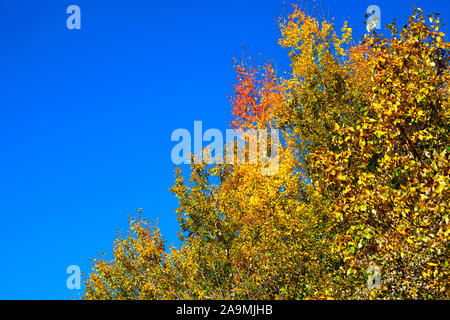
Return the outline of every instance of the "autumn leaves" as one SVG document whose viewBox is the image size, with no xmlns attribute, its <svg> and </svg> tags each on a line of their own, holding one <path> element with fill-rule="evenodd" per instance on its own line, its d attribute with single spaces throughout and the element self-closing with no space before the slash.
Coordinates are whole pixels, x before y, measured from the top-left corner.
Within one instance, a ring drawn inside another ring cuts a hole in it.
<svg viewBox="0 0 450 320">
<path fill-rule="evenodd" d="M 279 129 L 283 143 L 279 151 L 279 169 L 272 175 L 262 175 L 257 165 L 196 162 L 191 164 L 190 178 L 188 182 L 178 168 L 172 190 L 180 202 L 177 211 L 182 243 L 181 248 L 166 248 L 157 228 L 146 226 L 144 221 L 132 221 L 130 233 L 116 242 L 113 261 L 97 260 L 92 274 L 86 283 L 86 299 L 312 299 L 335 298 L 448 299 L 449 258 L 449 111 L 449 45 L 441 31 L 438 15 L 425 18 L 420 8 L 414 11 L 406 27 L 398 31 L 395 24 L 388 26 L 393 34 L 388 37 L 372 33 L 359 44 L 352 43 L 351 29 L 344 25 L 339 36 L 331 22 L 316 20 L 297 9 L 280 23 L 282 36 L 279 43 L 288 50 L 292 68 L 282 79 L 268 63 L 261 67 L 236 65 L 237 82 L 232 100 L 233 127 L 244 129 Z M 376 266 L 381 272 L 380 284 L 372 288 L 367 287 L 369 266 Z"/>
</svg>

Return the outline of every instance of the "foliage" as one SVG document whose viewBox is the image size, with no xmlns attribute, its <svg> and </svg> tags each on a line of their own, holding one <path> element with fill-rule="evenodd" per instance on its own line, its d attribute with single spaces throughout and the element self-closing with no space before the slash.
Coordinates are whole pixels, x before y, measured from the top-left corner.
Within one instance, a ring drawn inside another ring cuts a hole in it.
<svg viewBox="0 0 450 320">
<path fill-rule="evenodd" d="M 236 65 L 237 82 L 232 100 L 233 127 L 243 129 L 279 128 L 282 132 L 284 144 L 279 149 L 279 170 L 271 175 L 261 175 L 261 164 L 207 165 L 205 161 L 191 165 L 190 181 L 186 182 L 180 169 L 176 169 L 176 181 L 171 190 L 178 198 L 181 247 L 167 249 L 158 228 L 142 219 L 132 220 L 129 233 L 115 242 L 113 260 L 97 259 L 92 273 L 86 281 L 86 299 L 409 299 L 449 299 L 449 292 L 449 115 L 449 44 L 440 30 L 439 14 L 425 17 L 420 9 L 415 10 L 404 28 L 399 31 L 394 23 L 388 26 L 392 34 L 388 37 L 371 32 L 359 43 L 353 43 L 351 29 L 345 23 L 339 36 L 331 22 L 319 21 L 297 9 L 280 22 L 280 45 L 288 50 L 292 70 L 284 77 L 278 77 L 272 65 L 268 63 L 259 68 L 242 63 Z M 381 270 L 381 288 L 369 290 L 367 268 L 376 264 Z"/>
</svg>

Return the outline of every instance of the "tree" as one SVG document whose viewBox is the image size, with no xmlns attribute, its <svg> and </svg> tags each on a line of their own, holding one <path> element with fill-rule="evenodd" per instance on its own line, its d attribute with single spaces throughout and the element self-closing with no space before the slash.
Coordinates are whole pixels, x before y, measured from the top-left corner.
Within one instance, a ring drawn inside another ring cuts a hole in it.
<svg viewBox="0 0 450 320">
<path fill-rule="evenodd" d="M 389 25 L 391 36 L 378 35 L 373 31 L 359 43 L 352 42 L 352 30 L 345 23 L 339 36 L 331 22 L 316 20 L 295 7 L 293 12 L 280 22 L 281 35 L 280 45 L 288 49 L 291 71 L 281 79 L 270 62 L 258 67 L 236 63 L 237 83 L 231 100 L 234 129 L 280 129 L 284 143 L 279 149 L 279 168 L 271 175 L 261 175 L 262 164 L 209 164 L 206 160 L 191 165 L 190 180 L 186 182 L 180 169 L 176 169 L 176 181 L 171 190 L 178 198 L 181 248 L 166 248 L 163 238 L 156 226 L 142 219 L 132 220 L 129 233 L 115 242 L 113 260 L 97 259 L 92 273 L 86 281 L 86 299 L 316 299 L 330 298 L 448 299 L 449 271 L 449 121 L 449 45 L 440 29 L 439 15 L 428 16 L 428 23 L 420 9 L 416 9 L 405 27 L 398 32 L 395 24 Z M 381 269 L 381 287 L 373 290 L 367 286 L 369 268 L 374 265 Z"/>
<path fill-rule="evenodd" d="M 332 134 L 333 148 L 325 146 L 313 153 L 312 180 L 323 189 L 323 194 L 333 202 L 333 211 L 339 231 L 334 239 L 333 250 L 341 255 L 345 263 L 340 270 L 340 278 L 350 285 L 345 294 L 365 295 L 360 291 L 365 278 L 364 269 L 373 261 L 383 270 L 384 278 L 382 289 L 372 293 L 378 297 L 401 298 L 445 298 L 448 294 L 449 189 L 449 147 L 448 78 L 449 44 L 441 38 L 439 15 L 428 17 L 431 22 L 428 26 L 421 10 L 417 9 L 409 20 L 407 26 L 399 32 L 394 25 L 389 26 L 392 32 L 391 38 L 374 35 L 366 40 L 366 57 L 368 73 L 372 76 L 365 80 L 369 83 L 368 102 L 362 109 L 362 117 L 355 123 L 335 124 Z"/>
</svg>

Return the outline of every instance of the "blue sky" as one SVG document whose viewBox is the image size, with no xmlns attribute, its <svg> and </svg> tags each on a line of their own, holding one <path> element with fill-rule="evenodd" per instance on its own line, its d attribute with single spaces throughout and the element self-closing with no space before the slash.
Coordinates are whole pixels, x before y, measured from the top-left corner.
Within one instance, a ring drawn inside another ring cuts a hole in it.
<svg viewBox="0 0 450 320">
<path fill-rule="evenodd" d="M 256 62 L 267 56 L 277 62 L 280 71 L 288 65 L 285 51 L 276 44 L 279 35 L 276 18 L 286 11 L 281 0 L 173 1 L 135 0 L 120 1 L 82 0 L 0 0 L 0 235 L 0 299 L 67 299 L 71 296 L 77 297 L 82 290 L 69 290 L 66 286 L 66 267 L 77 264 L 85 272 L 90 270 L 90 259 L 102 252 L 109 254 L 119 229 L 127 230 L 128 216 L 136 214 L 136 208 L 143 208 L 144 217 L 151 220 L 158 219 L 160 228 L 169 242 L 177 243 L 176 198 L 167 191 L 173 183 L 174 166 L 170 157 L 171 149 L 177 143 L 169 141 L 172 131 L 178 128 L 193 130 L 194 120 L 203 120 L 203 129 L 213 128 L 226 129 L 231 118 L 228 96 L 232 91 L 235 78 L 231 57 L 241 57 L 243 45 Z M 380 6 L 383 25 L 395 18 L 402 22 L 411 11 L 409 6 L 416 4 L 427 12 L 434 10 L 441 13 L 443 22 L 449 22 L 450 2 L 446 0 L 408 1 L 402 0 L 340 1 L 322 0 L 322 6 L 340 27 L 344 18 L 348 18 L 357 38 L 365 33 L 364 16 L 367 6 L 374 4 Z M 81 9 L 81 30 L 68 30 L 66 26 L 66 7 L 76 3 Z"/>
</svg>

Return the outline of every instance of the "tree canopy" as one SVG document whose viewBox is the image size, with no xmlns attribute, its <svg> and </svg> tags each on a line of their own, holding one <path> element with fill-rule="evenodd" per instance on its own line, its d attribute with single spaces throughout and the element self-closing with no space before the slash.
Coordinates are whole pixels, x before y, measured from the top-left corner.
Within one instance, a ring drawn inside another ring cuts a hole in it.
<svg viewBox="0 0 450 320">
<path fill-rule="evenodd" d="M 116 240 L 112 259 L 95 258 L 92 272 L 86 280 L 86 299 L 449 299 L 449 110 L 449 44 L 441 30 L 439 14 L 425 16 L 421 9 L 415 9 L 404 28 L 398 29 L 395 23 L 388 25 L 389 36 L 372 32 L 356 43 L 352 38 L 352 29 L 345 24 L 338 32 L 332 22 L 313 18 L 295 6 L 293 12 L 279 22 L 282 36 L 278 43 L 286 50 L 291 62 L 289 71 L 280 77 L 270 62 L 258 67 L 244 62 L 235 64 L 237 79 L 231 99 L 234 129 L 279 129 L 283 139 L 279 152 L 279 168 L 273 175 L 262 175 L 260 169 L 263 164 L 208 164 L 204 162 L 191 164 L 190 180 L 186 182 L 180 169 L 176 169 L 175 184 L 170 190 L 179 200 L 177 212 L 180 229 L 181 248 L 168 248 L 157 226 L 141 218 L 131 219 L 129 232 Z M 367 286 L 370 265 L 376 265 L 381 273 L 380 287 L 373 289 Z"/>
</svg>

